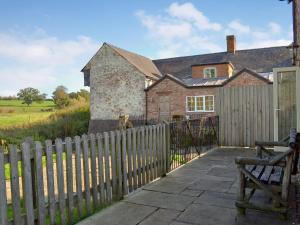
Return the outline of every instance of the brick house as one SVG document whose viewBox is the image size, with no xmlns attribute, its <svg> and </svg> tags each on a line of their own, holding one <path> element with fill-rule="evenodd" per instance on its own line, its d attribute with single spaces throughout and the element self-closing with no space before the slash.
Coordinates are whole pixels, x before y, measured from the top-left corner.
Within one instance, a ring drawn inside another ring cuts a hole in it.
<svg viewBox="0 0 300 225">
<path fill-rule="evenodd" d="M 236 38 L 231 34 L 227 39 L 227 51 L 217 53 L 152 60 L 105 43 L 83 69 L 85 84 L 91 87 L 91 114 L 90 131 L 115 129 L 119 114 L 128 114 L 134 116 L 146 115 L 147 119 L 165 119 L 175 116 L 182 116 L 194 114 L 215 114 L 215 95 L 217 87 L 226 86 L 259 85 L 272 85 L 272 71 L 274 67 L 292 66 L 291 52 L 286 46 L 244 50 L 236 50 Z"/>
</svg>

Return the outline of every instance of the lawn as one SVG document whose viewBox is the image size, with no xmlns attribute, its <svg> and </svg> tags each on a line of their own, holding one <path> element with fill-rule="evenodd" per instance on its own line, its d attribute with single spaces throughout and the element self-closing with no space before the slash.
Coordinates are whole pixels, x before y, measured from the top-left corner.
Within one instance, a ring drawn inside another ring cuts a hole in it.
<svg viewBox="0 0 300 225">
<path fill-rule="evenodd" d="M 5 128 L 16 127 L 26 125 L 37 122 L 42 121 L 49 117 L 55 110 L 55 106 L 53 101 L 45 101 L 42 103 L 34 103 L 29 106 L 22 104 L 22 100 L 0 100 L 0 129 Z"/>
</svg>

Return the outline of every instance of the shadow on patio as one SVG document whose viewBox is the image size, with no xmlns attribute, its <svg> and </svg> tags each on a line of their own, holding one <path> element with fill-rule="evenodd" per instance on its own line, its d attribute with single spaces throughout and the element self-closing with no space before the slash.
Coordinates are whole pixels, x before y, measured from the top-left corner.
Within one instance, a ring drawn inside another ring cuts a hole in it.
<svg viewBox="0 0 300 225">
<path fill-rule="evenodd" d="M 188 224 L 211 225 L 280 225 L 295 224 L 295 200 L 291 206 L 288 221 L 283 221 L 279 219 L 278 215 L 269 213 L 264 213 L 252 210 L 246 210 L 246 216 L 238 216 L 235 207 L 235 203 L 237 187 L 237 170 L 233 159 L 237 156 L 253 156 L 255 151 L 240 149 L 218 148 L 213 150 L 170 173 L 165 177 L 149 184 L 136 191 L 128 196 L 122 201 L 82 221 L 77 225 L 133 225 L 137 224 L 144 225 L 183 225 Z M 260 201 L 271 201 L 257 191 L 254 198 Z M 292 186 L 291 194 L 291 198 L 294 199 L 294 186 Z"/>
</svg>

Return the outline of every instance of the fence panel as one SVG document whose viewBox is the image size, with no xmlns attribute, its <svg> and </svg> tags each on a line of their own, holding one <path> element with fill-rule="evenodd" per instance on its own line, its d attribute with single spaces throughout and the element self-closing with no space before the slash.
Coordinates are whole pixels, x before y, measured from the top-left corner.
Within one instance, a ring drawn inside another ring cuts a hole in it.
<svg viewBox="0 0 300 225">
<path fill-rule="evenodd" d="M 254 146 L 256 140 L 265 141 L 273 141 L 273 92 L 272 85 L 264 85 L 260 86 L 225 87 L 219 87 L 216 96 L 216 109 L 220 124 L 219 137 L 220 135 L 219 144 L 225 146 Z"/>
<path fill-rule="evenodd" d="M 25 224 L 73 224 L 113 201 L 121 199 L 127 194 L 165 174 L 171 169 L 170 164 L 175 165 L 176 160 L 176 154 L 182 154 L 184 149 L 173 149 L 182 143 L 172 143 L 170 136 L 173 132 L 178 139 L 183 133 L 178 131 L 174 133 L 178 126 L 173 124 L 159 124 L 146 127 L 138 127 L 131 129 L 78 136 L 73 138 L 58 139 L 54 141 L 48 140 L 44 143 L 37 142 L 33 143 L 23 142 L 21 150 L 17 150 L 17 146 L 11 145 L 9 151 L 4 153 L 0 148 L 0 186 L 10 186 L 10 188 L 0 188 L 0 225 L 14 224 L 18 225 Z M 210 144 L 212 139 L 209 139 L 213 120 L 211 118 L 204 121 L 200 120 L 186 123 L 185 132 L 186 136 L 197 138 L 197 142 L 189 143 L 193 149 Z M 184 156 L 187 162 L 195 156 Z M 172 147 L 173 154 L 170 154 L 170 146 Z M 7 213 L 9 208 L 13 213 Z M 209 138 L 203 141 L 202 138 Z M 9 169 L 9 174 L 5 171 Z M 216 143 L 216 135 L 214 140 Z"/>
</svg>

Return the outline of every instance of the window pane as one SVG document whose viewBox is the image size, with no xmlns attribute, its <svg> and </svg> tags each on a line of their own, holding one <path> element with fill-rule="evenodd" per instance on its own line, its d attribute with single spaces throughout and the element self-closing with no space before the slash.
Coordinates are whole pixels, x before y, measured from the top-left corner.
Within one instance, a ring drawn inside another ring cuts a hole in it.
<svg viewBox="0 0 300 225">
<path fill-rule="evenodd" d="M 204 107 L 203 96 L 201 97 L 196 97 L 196 110 L 199 111 L 203 111 L 204 109 Z"/>
<path fill-rule="evenodd" d="M 195 111 L 195 98 L 193 97 L 187 97 L 187 111 Z"/>
<path fill-rule="evenodd" d="M 205 110 L 208 111 L 214 111 L 214 97 L 212 96 L 206 96 L 205 99 Z"/>
<path fill-rule="evenodd" d="M 210 70 L 210 77 L 213 78 L 215 77 L 215 69 L 213 68 L 211 69 Z"/>
</svg>

